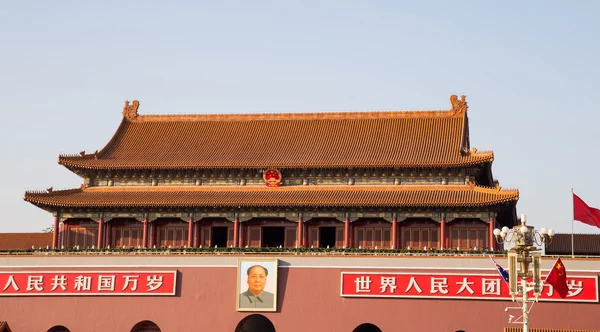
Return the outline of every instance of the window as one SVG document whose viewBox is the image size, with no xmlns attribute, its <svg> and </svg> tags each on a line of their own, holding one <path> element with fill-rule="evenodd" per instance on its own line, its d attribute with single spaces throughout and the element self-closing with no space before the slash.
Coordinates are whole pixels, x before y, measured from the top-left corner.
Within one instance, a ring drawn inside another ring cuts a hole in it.
<svg viewBox="0 0 600 332">
<path fill-rule="evenodd" d="M 451 237 L 450 242 L 452 248 L 469 249 L 483 249 L 487 248 L 488 244 L 487 235 L 486 237 L 487 231 L 484 227 L 475 227 L 455 226 L 450 233 Z"/>
<path fill-rule="evenodd" d="M 356 236 L 356 240 L 354 246 L 364 248 L 374 248 L 376 247 L 380 249 L 387 248 L 391 248 L 391 226 L 357 226 L 355 232 Z"/>
<path fill-rule="evenodd" d="M 411 226 L 403 231 L 402 244 L 403 248 L 419 249 L 423 249 L 424 247 L 431 248 L 439 248 L 439 233 L 437 227 L 428 226 L 424 226 L 420 227 L 416 226 Z"/>
<path fill-rule="evenodd" d="M 75 225 L 73 226 L 68 226 L 68 240 L 67 247 L 73 247 L 78 246 L 83 249 L 84 248 L 90 248 L 97 245 L 97 228 Z"/>
</svg>

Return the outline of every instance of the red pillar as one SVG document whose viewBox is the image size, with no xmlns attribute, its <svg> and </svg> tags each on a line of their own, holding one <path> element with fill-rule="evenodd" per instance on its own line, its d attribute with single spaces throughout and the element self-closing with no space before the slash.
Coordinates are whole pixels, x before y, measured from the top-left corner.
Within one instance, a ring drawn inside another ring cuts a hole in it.
<svg viewBox="0 0 600 332">
<path fill-rule="evenodd" d="M 495 224 L 495 222 L 494 217 L 490 217 L 489 226 L 489 249 L 493 251 L 494 249 L 494 237 L 493 232 Z"/>
<path fill-rule="evenodd" d="M 233 237 L 233 242 L 234 246 L 239 246 L 239 216 L 236 212 L 234 219 L 234 226 L 233 233 L 234 231 Z"/>
<path fill-rule="evenodd" d="M 147 248 L 148 246 L 148 218 L 145 218 L 143 221 L 143 231 L 142 246 L 143 248 Z"/>
<path fill-rule="evenodd" d="M 303 246 L 304 248 L 308 248 L 308 240 L 309 226 L 308 222 L 304 222 L 303 225 L 303 236 L 302 240 Z"/>
<path fill-rule="evenodd" d="M 188 236 L 187 247 L 192 247 L 193 243 L 193 234 L 194 236 L 193 227 L 193 217 L 190 217 L 188 220 Z"/>
<path fill-rule="evenodd" d="M 440 221 L 440 245 L 441 249 L 447 248 L 445 242 L 446 237 L 445 236 L 445 217 L 442 217 Z"/>
<path fill-rule="evenodd" d="M 240 230 L 239 247 L 244 247 L 245 245 L 245 240 L 247 229 L 247 225 L 244 224 L 246 223 L 240 222 L 240 227 L 239 225 Z"/>
<path fill-rule="evenodd" d="M 67 248 L 68 230 L 68 226 L 64 221 L 61 226 L 61 237 L 59 243 L 59 247 L 62 248 Z"/>
<path fill-rule="evenodd" d="M 393 218 L 392 219 L 392 248 L 394 249 L 398 249 L 398 238 L 397 215 L 394 214 Z"/>
<path fill-rule="evenodd" d="M 58 249 L 58 236 L 60 231 L 59 228 L 59 219 L 57 215 L 55 218 L 54 216 L 53 231 L 52 248 L 54 249 Z"/>
<path fill-rule="evenodd" d="M 104 225 L 104 233 L 103 246 L 106 247 L 111 245 L 111 240 L 112 226 L 113 222 L 109 223 L 105 222 Z"/>
<path fill-rule="evenodd" d="M 350 219 L 348 215 L 346 215 L 344 222 L 344 247 L 349 248 L 350 246 Z"/>
<path fill-rule="evenodd" d="M 152 221 L 149 225 L 148 243 L 148 247 L 151 248 L 154 246 L 155 231 L 155 223 L 153 222 Z"/>
<path fill-rule="evenodd" d="M 193 244 L 194 248 L 197 248 L 199 246 L 200 232 L 200 221 L 199 221 L 195 223 L 194 231 L 194 233 L 195 231 Z"/>
<path fill-rule="evenodd" d="M 103 246 L 104 228 L 104 223 L 103 218 L 100 218 L 98 222 L 98 235 L 97 248 L 102 248 Z"/>
<path fill-rule="evenodd" d="M 302 214 L 299 214 L 297 228 L 297 247 L 302 248 L 304 247 L 303 240 L 303 218 Z"/>
</svg>

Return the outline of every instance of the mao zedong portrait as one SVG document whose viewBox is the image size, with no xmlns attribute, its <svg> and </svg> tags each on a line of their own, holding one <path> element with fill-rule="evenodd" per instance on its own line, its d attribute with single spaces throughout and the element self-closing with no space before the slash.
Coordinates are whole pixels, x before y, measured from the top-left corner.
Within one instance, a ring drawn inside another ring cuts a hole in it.
<svg viewBox="0 0 600 332">
<path fill-rule="evenodd" d="M 267 277 L 269 273 L 268 269 L 260 265 L 251 265 L 246 272 L 248 289 L 239 295 L 239 309 L 250 309 L 255 308 L 274 309 L 274 294 L 264 290 L 267 282 Z"/>
</svg>

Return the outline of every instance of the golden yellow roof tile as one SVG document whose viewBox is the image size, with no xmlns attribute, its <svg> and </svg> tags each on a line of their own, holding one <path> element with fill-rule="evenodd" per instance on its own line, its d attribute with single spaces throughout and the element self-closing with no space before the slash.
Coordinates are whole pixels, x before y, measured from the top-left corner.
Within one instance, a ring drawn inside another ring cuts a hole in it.
<svg viewBox="0 0 600 332">
<path fill-rule="evenodd" d="M 516 190 L 500 190 L 467 185 L 457 186 L 450 185 L 430 186 L 370 186 L 293 186 L 273 187 L 251 186 L 211 187 L 203 186 L 159 187 L 97 187 L 47 192 L 26 192 L 25 200 L 40 206 L 57 207 L 188 207 L 281 206 L 341 206 L 345 207 L 360 206 L 417 206 L 421 207 L 448 206 L 488 206 L 510 201 L 517 201 L 520 193 Z"/>
<path fill-rule="evenodd" d="M 288 114 L 228 114 L 206 115 L 137 115 L 138 103 L 127 104 L 123 112 L 124 118 L 114 136 L 102 150 L 93 154 L 61 155 L 58 162 L 70 168 L 99 169 L 250 168 L 276 167 L 281 168 L 371 167 L 445 167 L 462 166 L 493 161 L 493 153 L 469 150 L 468 123 L 466 112 L 466 102 L 453 96 L 451 110 L 443 111 L 399 112 L 363 112 Z"/>
</svg>

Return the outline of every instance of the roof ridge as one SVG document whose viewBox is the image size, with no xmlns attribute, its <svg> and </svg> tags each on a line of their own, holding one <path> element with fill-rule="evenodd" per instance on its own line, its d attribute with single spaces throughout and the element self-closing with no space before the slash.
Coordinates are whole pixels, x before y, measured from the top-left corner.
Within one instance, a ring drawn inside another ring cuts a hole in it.
<svg viewBox="0 0 600 332">
<path fill-rule="evenodd" d="M 438 118 L 457 117 L 464 116 L 468 108 L 464 94 L 460 99 L 455 95 L 450 96 L 451 109 L 439 110 L 400 110 L 347 111 L 315 112 L 281 113 L 229 113 L 207 114 L 203 113 L 197 114 L 155 114 L 141 115 L 138 113 L 139 101 L 135 99 L 132 103 L 126 101 L 122 113 L 124 119 L 130 122 L 158 122 L 201 121 L 253 121 L 262 120 L 266 121 L 285 120 L 344 120 L 367 119 L 413 118 Z"/>
<path fill-rule="evenodd" d="M 25 191 L 25 195 L 37 195 L 41 194 L 62 193 L 67 193 L 84 191 L 84 186 L 83 184 L 78 188 L 73 188 L 59 189 L 57 190 L 52 187 L 50 187 L 44 190 L 29 190 Z"/>
<path fill-rule="evenodd" d="M 284 113 L 229 113 L 207 114 L 156 114 L 140 115 L 133 119 L 128 119 L 128 121 L 135 122 L 177 122 L 202 121 L 229 122 L 264 121 L 273 121 L 300 120 L 304 121 L 319 120 L 363 120 L 367 119 L 374 120 L 380 119 L 435 118 L 447 118 L 456 117 L 456 113 L 451 110 L 432 110 L 418 111 L 356 111 L 312 112 Z"/>
</svg>

